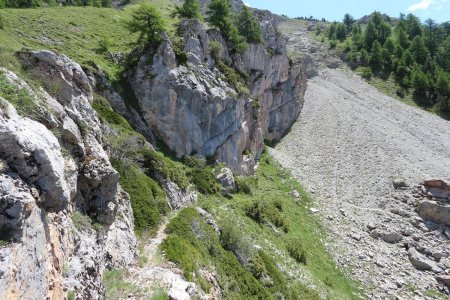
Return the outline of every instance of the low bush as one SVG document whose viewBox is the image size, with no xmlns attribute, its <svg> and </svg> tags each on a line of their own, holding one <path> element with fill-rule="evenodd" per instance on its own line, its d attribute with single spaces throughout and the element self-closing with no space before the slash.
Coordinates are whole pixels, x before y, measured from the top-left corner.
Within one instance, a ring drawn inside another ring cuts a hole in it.
<svg viewBox="0 0 450 300">
<path fill-rule="evenodd" d="M 291 240 L 287 242 L 287 250 L 291 257 L 295 259 L 296 261 L 300 263 L 305 264 L 307 263 L 306 252 L 303 247 L 301 240 L 297 238 Z"/>
<path fill-rule="evenodd" d="M 26 89 L 17 87 L 17 86 L 9 81 L 4 73 L 0 70 L 0 96 L 12 104 L 20 115 L 33 118 L 37 117 L 40 111 L 39 107 L 33 98 Z"/>
<path fill-rule="evenodd" d="M 149 175 L 156 173 L 160 175 L 165 179 L 167 179 L 177 184 L 181 189 L 187 189 L 189 185 L 189 180 L 185 169 L 182 165 L 171 160 L 160 153 L 151 149 L 143 149 L 139 152 L 143 157 L 143 166 L 147 171 Z"/>
<path fill-rule="evenodd" d="M 165 214 L 169 209 L 164 192 L 160 186 L 151 178 L 145 174 L 142 170 L 135 166 L 125 164 L 121 161 L 117 160 L 113 160 L 112 165 L 120 173 L 120 183 L 125 190 L 130 195 L 134 218 L 134 222 L 137 230 L 155 227 L 159 224 L 161 214 Z"/>
<path fill-rule="evenodd" d="M 366 79 L 370 79 L 372 77 L 373 73 L 371 68 L 369 67 L 360 67 L 358 71 L 358 72 L 362 77 Z"/>
<path fill-rule="evenodd" d="M 281 210 L 275 205 L 276 201 L 263 200 L 259 201 L 255 201 L 246 211 L 247 215 L 255 221 L 260 224 L 264 224 L 268 222 L 274 225 L 279 228 L 283 229 L 286 232 L 288 232 L 289 226 L 287 221 Z"/>
<path fill-rule="evenodd" d="M 257 188 L 257 178 L 253 176 L 248 176 L 246 177 L 240 176 L 235 178 L 235 181 L 237 188 L 238 193 L 240 193 L 248 195 L 253 195 L 253 191 Z"/>
<path fill-rule="evenodd" d="M 221 188 L 213 174 L 213 169 L 210 167 L 206 167 L 202 168 L 194 168 L 188 171 L 187 175 L 188 175 L 191 181 L 199 192 L 206 195 L 211 195 L 219 192 Z"/>
</svg>

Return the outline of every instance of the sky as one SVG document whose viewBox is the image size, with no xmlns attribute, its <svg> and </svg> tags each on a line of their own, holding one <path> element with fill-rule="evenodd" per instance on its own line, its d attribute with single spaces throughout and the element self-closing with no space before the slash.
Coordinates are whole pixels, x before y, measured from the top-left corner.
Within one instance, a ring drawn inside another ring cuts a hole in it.
<svg viewBox="0 0 450 300">
<path fill-rule="evenodd" d="M 338 0 L 334 1 L 328 0 L 243 0 L 246 4 L 254 8 L 267 9 L 275 13 L 286 15 L 290 17 L 305 16 L 313 16 L 320 19 L 325 18 L 331 21 L 340 21 L 347 12 L 357 19 L 365 15 L 368 15 L 376 10 L 394 17 L 398 17 L 400 13 L 412 13 L 417 16 L 423 21 L 429 18 L 431 18 L 438 22 L 450 21 L 450 0 L 355 0 Z"/>
</svg>

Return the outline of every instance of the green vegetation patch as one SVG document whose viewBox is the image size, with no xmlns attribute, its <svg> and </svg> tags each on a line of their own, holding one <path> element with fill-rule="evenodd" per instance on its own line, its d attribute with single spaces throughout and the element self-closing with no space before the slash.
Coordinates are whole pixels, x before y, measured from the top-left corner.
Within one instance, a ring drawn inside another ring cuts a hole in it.
<svg viewBox="0 0 450 300">
<path fill-rule="evenodd" d="M 9 81 L 4 73 L 0 69 L 0 96 L 12 104 L 16 109 L 19 114 L 23 116 L 33 117 L 37 117 L 39 110 L 38 106 L 35 100 L 25 88 L 20 88 L 15 85 Z"/>
<path fill-rule="evenodd" d="M 0 38 L 2 42 L 0 48 L 0 65 L 15 71 L 20 71 L 13 53 L 23 48 L 38 49 L 52 49 L 68 56 L 83 65 L 93 61 L 106 71 L 111 80 L 117 79 L 123 67 L 109 59 L 100 49 L 105 37 L 108 37 L 108 51 L 115 53 L 128 53 L 133 49 L 137 38 L 137 34 L 130 34 L 124 23 L 130 18 L 130 7 L 121 10 L 107 8 L 85 7 L 48 7 L 46 8 L 24 9 L 0 9 L 0 17 L 3 21 L 3 28 L 0 32 Z"/>
<path fill-rule="evenodd" d="M 110 271 L 105 271 L 103 274 L 103 280 L 105 287 L 105 298 L 113 300 L 124 299 L 128 298 L 128 294 L 137 294 L 140 290 L 138 287 L 132 284 L 125 281 L 125 270 L 112 270 Z"/>
</svg>

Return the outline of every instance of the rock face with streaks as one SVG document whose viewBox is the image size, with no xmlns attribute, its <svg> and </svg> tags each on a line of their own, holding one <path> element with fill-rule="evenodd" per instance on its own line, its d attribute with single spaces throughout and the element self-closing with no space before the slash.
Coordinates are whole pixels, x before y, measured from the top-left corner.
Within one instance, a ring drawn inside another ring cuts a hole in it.
<svg viewBox="0 0 450 300">
<path fill-rule="evenodd" d="M 134 71 L 130 72 L 129 79 L 138 100 L 141 114 L 156 137 L 162 141 L 179 156 L 194 154 L 209 156 L 215 155 L 237 173 L 248 174 L 253 172 L 253 168 L 263 149 L 263 140 L 278 141 L 298 117 L 303 103 L 303 97 L 306 86 L 306 79 L 299 65 L 291 65 L 287 55 L 285 39 L 278 31 L 276 21 L 262 18 L 261 23 L 265 42 L 258 44 L 251 44 L 241 54 L 231 50 L 218 31 L 214 29 L 206 30 L 200 22 L 195 20 L 186 20 L 181 23 L 179 30 L 184 40 L 184 61 L 168 36 L 157 49 L 150 49 L 141 57 Z M 247 82 L 249 93 L 228 82 L 221 64 L 225 64 Z M 221 46 L 218 54 L 214 54 L 213 47 Z"/>
<path fill-rule="evenodd" d="M 51 85 L 55 92 L 50 95 L 42 89 L 38 94 L 12 72 L 1 70 L 11 84 L 27 91 L 35 102 L 40 104 L 36 110 L 34 120 L 18 114 L 12 105 L 0 98 L 0 237 L 3 243 L 0 247 L 0 296 L 5 299 L 63 299 L 71 292 L 79 299 L 98 299 L 103 297 L 104 292 L 102 280 L 103 271 L 108 267 L 125 267 L 134 261 L 136 241 L 134 234 L 133 219 L 129 197 L 120 187 L 118 174 L 111 165 L 102 145 L 102 126 L 91 105 L 93 97 L 92 89 L 87 77 L 80 66 L 65 56 L 46 51 L 18 53 L 29 75 L 43 82 L 44 86 Z"/>
</svg>

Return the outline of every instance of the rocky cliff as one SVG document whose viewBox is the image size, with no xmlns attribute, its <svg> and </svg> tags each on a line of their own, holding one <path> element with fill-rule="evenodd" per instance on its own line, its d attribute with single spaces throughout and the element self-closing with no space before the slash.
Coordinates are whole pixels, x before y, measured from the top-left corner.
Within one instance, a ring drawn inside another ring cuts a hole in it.
<svg viewBox="0 0 450 300">
<path fill-rule="evenodd" d="M 180 157 L 191 154 L 215 156 L 238 173 L 245 174 L 251 173 L 263 149 L 263 140 L 271 142 L 279 140 L 297 118 L 301 110 L 306 83 L 306 79 L 299 65 L 291 65 L 287 55 L 285 38 L 278 32 L 275 20 L 261 14 L 264 42 L 259 44 L 252 44 L 242 53 L 231 51 L 219 32 L 214 29 L 206 30 L 203 24 L 195 20 L 187 20 L 180 23 L 179 32 L 183 40 L 182 56 L 186 58 L 180 62 L 180 51 L 167 36 L 159 48 L 147 50 L 141 57 L 134 70 L 129 73 L 129 79 L 137 98 L 141 115 L 156 137 L 161 140 Z M 246 87 L 230 83 L 230 76 L 238 76 L 244 79 Z"/>
<path fill-rule="evenodd" d="M 0 247 L 0 295 L 5 299 L 62 299 L 69 294 L 85 299 L 101 298 L 103 294 L 102 274 L 106 267 L 124 267 L 134 260 L 136 242 L 133 230 L 133 220 L 129 197 L 120 187 L 118 174 L 112 167 L 102 145 L 101 139 L 103 132 L 102 126 L 91 106 L 93 95 L 88 78 L 79 65 L 64 56 L 45 51 L 35 52 L 24 52 L 19 54 L 28 74 L 52 92 L 52 96 L 43 90 L 35 92 L 12 72 L 1 70 L 11 86 L 26 92 L 35 106 L 34 111 L 30 112 L 34 119 L 19 115 L 12 105 L 0 97 L 0 233 L 2 241 L 8 241 L 6 247 Z"/>
</svg>

